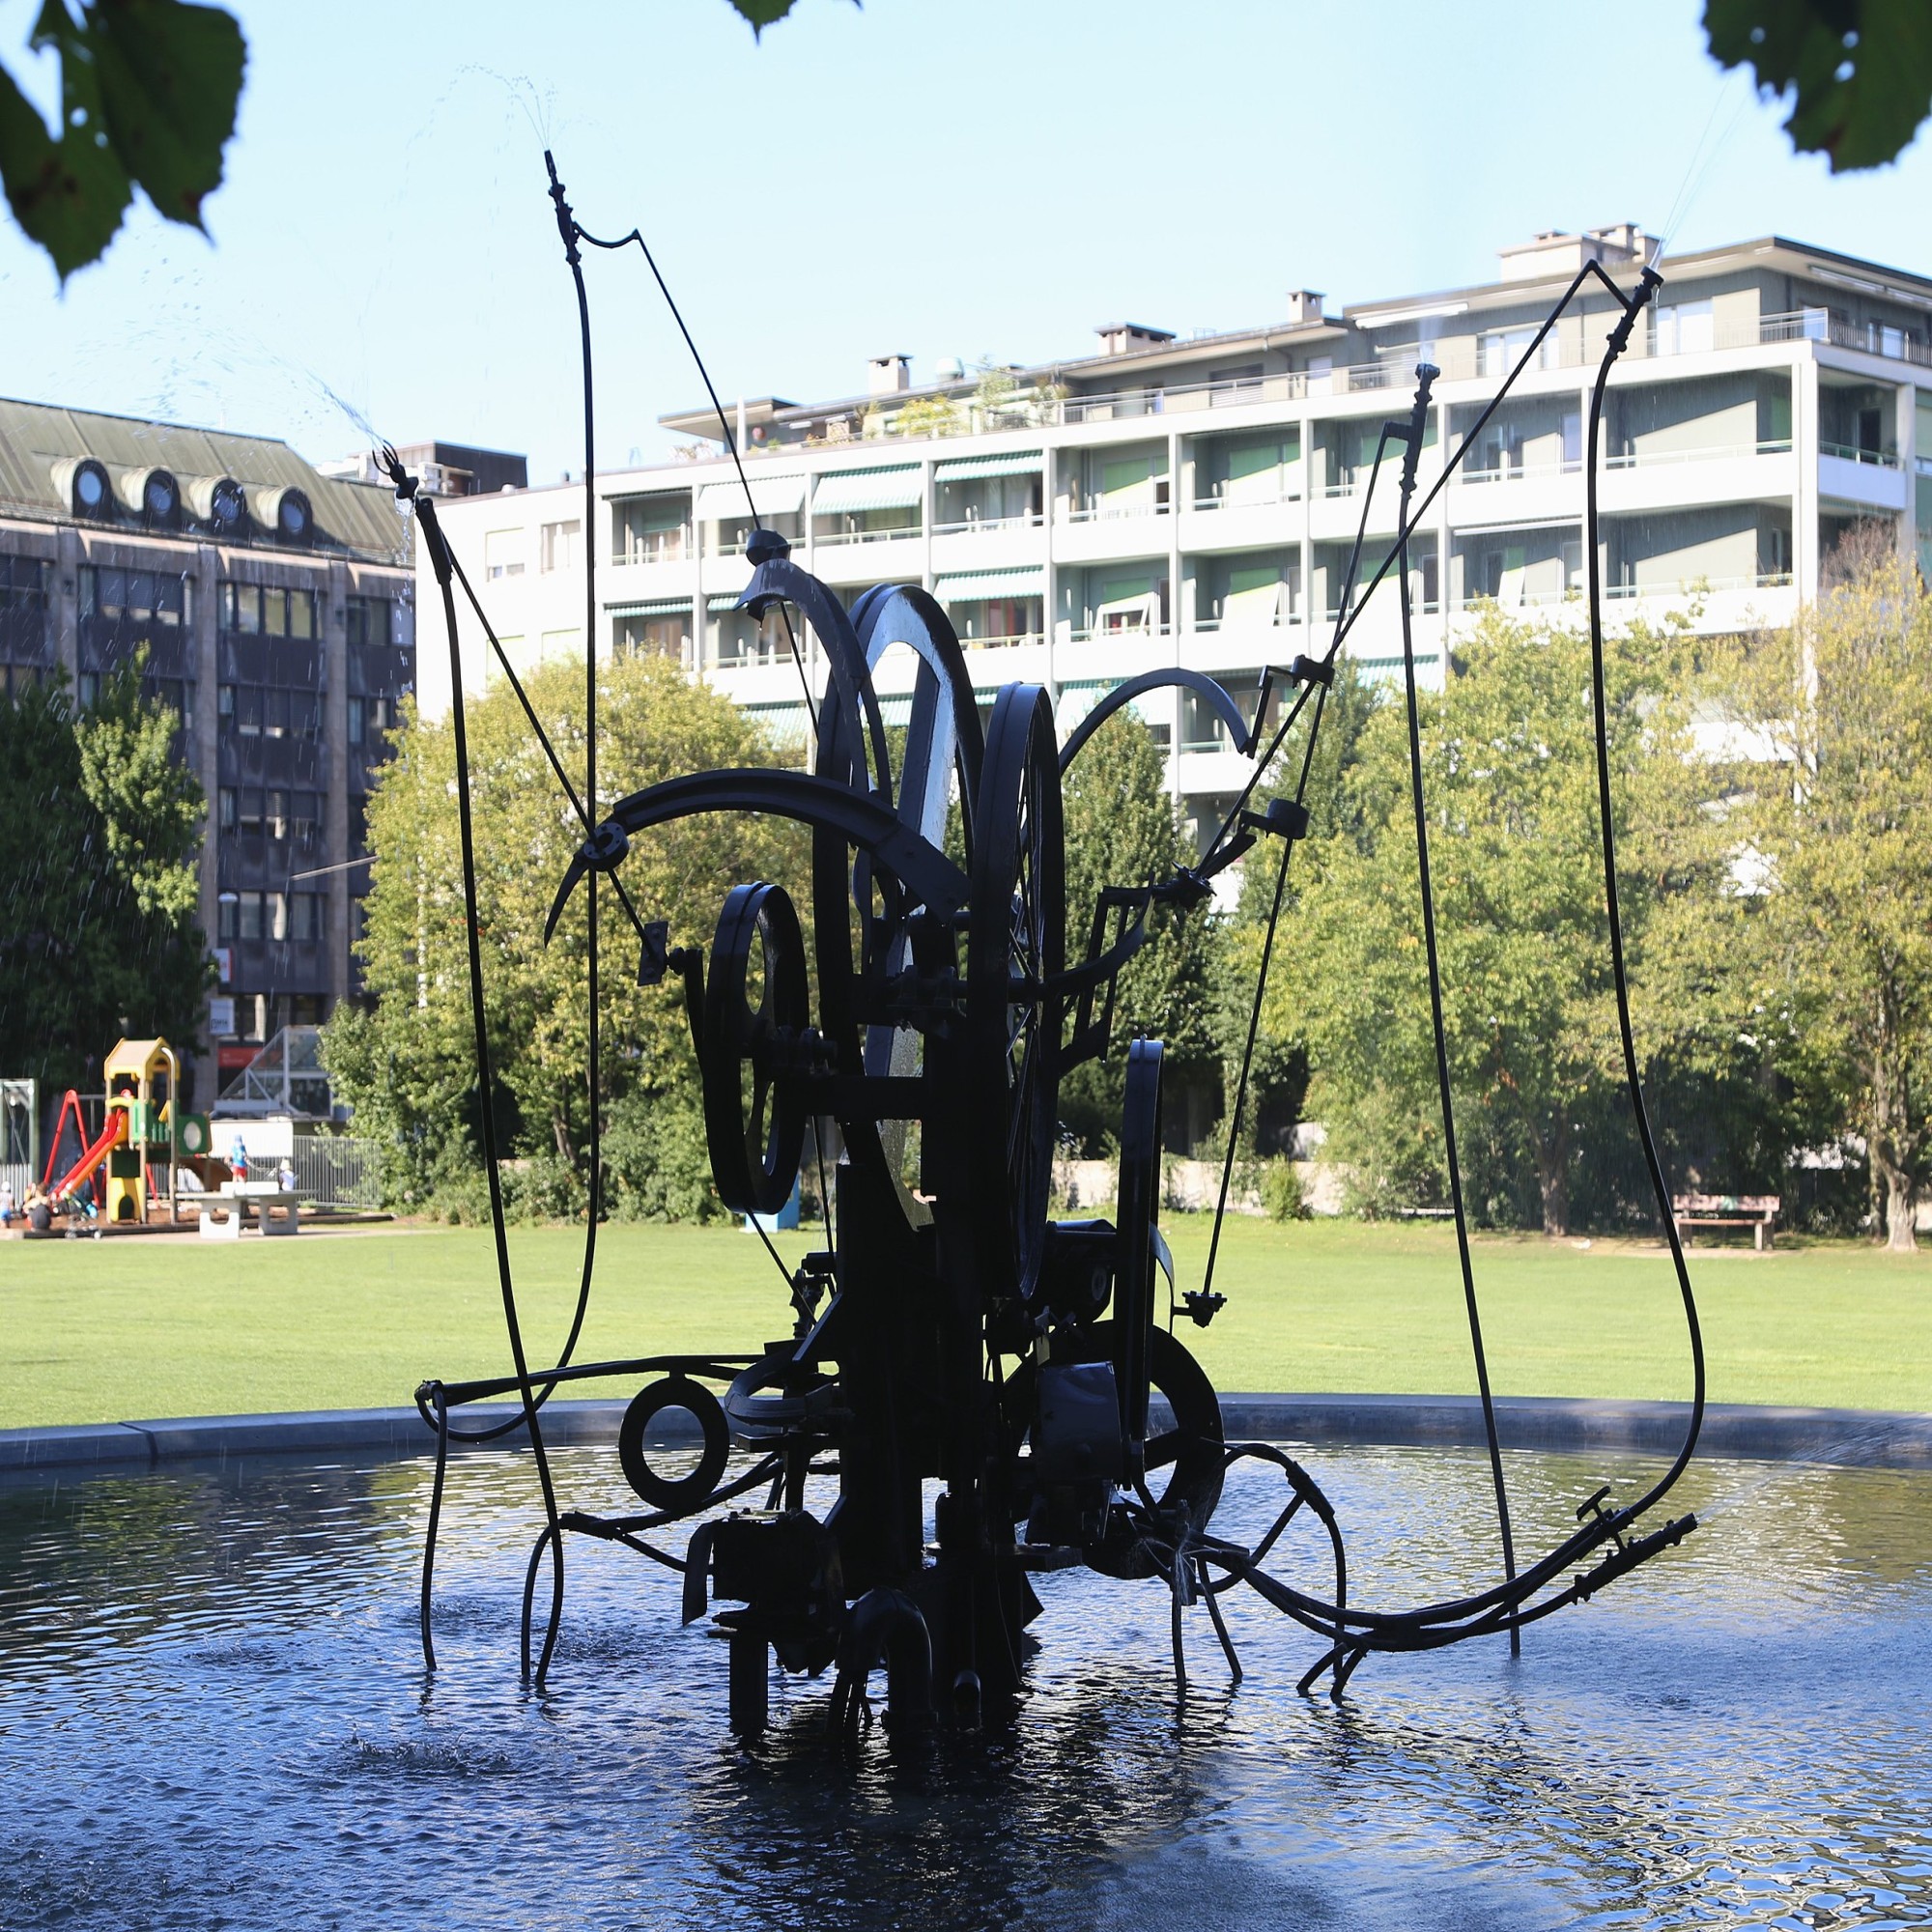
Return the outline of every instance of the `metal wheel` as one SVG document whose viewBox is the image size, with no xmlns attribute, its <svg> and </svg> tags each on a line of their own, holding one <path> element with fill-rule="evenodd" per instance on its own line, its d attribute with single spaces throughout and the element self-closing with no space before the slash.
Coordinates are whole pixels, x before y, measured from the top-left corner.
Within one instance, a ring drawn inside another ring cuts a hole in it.
<svg viewBox="0 0 1932 1932">
<path fill-rule="evenodd" d="M 724 1206 L 736 1212 L 775 1213 L 788 1199 L 802 1155 L 806 1117 L 800 1074 L 809 1006 L 803 936 L 792 901 L 780 886 L 761 883 L 733 888 L 721 914 L 706 988 L 700 1058 L 707 1140 L 715 1181 Z"/>
<path fill-rule="evenodd" d="M 1063 970 L 1065 950 L 1064 847 L 1058 761 L 1050 702 L 1039 686 L 1012 685 L 1002 690 L 992 709 L 973 831 L 967 982 L 972 1191 L 975 1220 L 983 1232 L 983 1286 L 989 1295 L 1024 1294 L 1037 1278 L 1045 1239 L 1057 1110 L 1059 1011 L 1044 983 Z"/>
</svg>

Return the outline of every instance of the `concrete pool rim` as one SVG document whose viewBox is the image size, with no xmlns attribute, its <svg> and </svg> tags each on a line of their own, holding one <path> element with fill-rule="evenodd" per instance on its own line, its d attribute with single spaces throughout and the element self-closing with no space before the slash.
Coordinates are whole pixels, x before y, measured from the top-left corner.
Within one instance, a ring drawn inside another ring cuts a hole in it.
<svg viewBox="0 0 1932 1932">
<path fill-rule="evenodd" d="M 0 1472 L 145 1465 L 276 1455 L 326 1462 L 361 1451 L 406 1456 L 433 1449 L 434 1438 L 412 1407 L 157 1419 L 0 1431 Z M 1296 1443 L 1478 1447 L 1485 1441 L 1480 1402 L 1470 1395 L 1229 1394 L 1220 1399 L 1229 1439 L 1264 1439 Z M 1932 1469 L 1932 1415 L 1909 1412 L 1714 1404 L 1707 1406 L 1700 1456 L 1906 1469 Z M 1548 1397 L 1497 1399 L 1498 1431 L 1504 1449 L 1673 1455 L 1681 1443 L 1689 1410 L 1684 1403 Z M 542 1412 L 546 1443 L 576 1445 L 614 1443 L 626 1402 L 615 1400 L 553 1401 Z M 476 1405 L 462 1413 L 472 1423 L 508 1417 L 516 1405 Z M 526 1447 L 521 1427 L 489 1447 Z"/>
</svg>

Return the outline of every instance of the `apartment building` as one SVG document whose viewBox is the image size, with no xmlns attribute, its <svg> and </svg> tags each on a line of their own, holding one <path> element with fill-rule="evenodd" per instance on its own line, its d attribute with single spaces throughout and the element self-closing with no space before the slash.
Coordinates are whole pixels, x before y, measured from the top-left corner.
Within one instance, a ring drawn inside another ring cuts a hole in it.
<svg viewBox="0 0 1932 1932">
<path fill-rule="evenodd" d="M 828 402 L 739 401 L 731 428 L 744 451 L 750 500 L 707 410 L 662 419 L 689 443 L 674 463 L 601 476 L 587 512 L 581 483 L 450 503 L 442 520 L 520 665 L 584 649 L 583 545 L 598 546 L 596 650 L 668 652 L 803 746 L 806 714 L 782 630 L 737 612 L 753 516 L 791 540 L 795 560 L 848 595 L 884 581 L 922 583 L 949 609 L 983 690 L 1027 677 L 1054 691 L 1065 730 L 1114 683 L 1176 662 L 1252 687 L 1263 666 L 1325 649 L 1382 422 L 1406 409 L 1419 359 L 1440 368 L 1419 475 L 1430 486 L 1578 267 L 1595 259 L 1627 288 L 1654 246 L 1638 228 L 1542 234 L 1503 252 L 1494 282 L 1327 311 L 1319 293 L 1292 294 L 1275 324 L 1185 339 L 1138 324 L 1103 327 L 1097 353 L 1060 364 L 971 370 L 945 362 L 922 384 L 901 354 L 872 359 L 866 393 Z M 1932 280 L 1774 237 L 1662 260 L 1665 287 L 1611 380 L 1601 459 L 1602 565 L 1613 613 L 1683 612 L 1711 632 L 1780 624 L 1818 585 L 1821 561 L 1852 521 L 1886 518 L 1932 568 Z M 1583 440 L 1590 387 L 1614 308 L 1595 285 L 1573 305 L 1429 513 L 1409 555 L 1419 660 L 1435 680 L 1476 603 L 1561 609 L 1582 586 Z M 1169 751 L 1173 789 L 1197 826 L 1213 825 L 1246 776 L 1245 763 L 1189 694 L 1164 692 L 1139 707 Z M 1383 593 L 1350 633 L 1348 649 L 1374 671 L 1400 665 L 1398 602 Z M 1368 504 L 1369 556 L 1378 559 L 1396 531 L 1396 467 L 1389 463 Z M 448 702 L 441 651 L 424 658 L 421 702 L 432 712 Z M 889 716 L 911 672 L 889 658 L 880 671 Z M 466 679 L 487 677 L 486 645 L 466 627 Z"/>
<path fill-rule="evenodd" d="M 363 805 L 400 698 L 413 687 L 412 577 L 392 493 L 324 476 L 278 440 L 8 401 L 0 403 L 0 690 L 11 696 L 24 681 L 62 674 L 81 704 L 92 703 L 101 677 L 145 648 L 145 684 L 180 713 L 179 755 L 196 770 L 210 807 L 200 864 L 200 923 L 215 952 L 218 980 L 194 1073 L 193 1103 L 203 1108 L 280 1026 L 319 1022 L 358 984 L 350 947 L 366 880 Z"/>
</svg>

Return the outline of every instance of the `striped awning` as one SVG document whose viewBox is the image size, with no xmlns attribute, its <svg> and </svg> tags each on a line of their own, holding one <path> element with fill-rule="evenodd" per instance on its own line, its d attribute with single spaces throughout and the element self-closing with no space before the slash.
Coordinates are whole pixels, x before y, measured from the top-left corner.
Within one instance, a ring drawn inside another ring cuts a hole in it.
<svg viewBox="0 0 1932 1932">
<path fill-rule="evenodd" d="M 731 611 L 738 605 L 742 592 L 737 592 L 712 593 L 707 599 L 707 611 L 713 613 Z"/>
<path fill-rule="evenodd" d="M 609 605 L 605 608 L 608 615 L 613 617 L 676 615 L 689 613 L 692 609 L 692 598 L 687 597 L 638 601 Z"/>
<path fill-rule="evenodd" d="M 921 505 L 923 497 L 921 467 L 913 465 L 832 472 L 819 478 L 812 497 L 813 515 L 853 513 Z"/>
<path fill-rule="evenodd" d="M 752 494 L 749 502 L 744 489 L 735 480 L 704 486 L 697 494 L 696 518 L 700 523 L 741 520 L 753 516 L 753 505 L 760 518 L 800 511 L 804 501 L 806 479 L 803 474 L 762 476 L 754 467 L 747 472 Z"/>
<path fill-rule="evenodd" d="M 942 604 L 960 603 L 978 600 L 1044 595 L 1045 568 L 1039 564 L 941 576 L 936 580 L 934 595 Z"/>
<path fill-rule="evenodd" d="M 1003 454 L 984 455 L 943 460 L 935 465 L 935 481 L 950 482 L 1040 473 L 1043 454 L 1038 450 Z"/>
</svg>

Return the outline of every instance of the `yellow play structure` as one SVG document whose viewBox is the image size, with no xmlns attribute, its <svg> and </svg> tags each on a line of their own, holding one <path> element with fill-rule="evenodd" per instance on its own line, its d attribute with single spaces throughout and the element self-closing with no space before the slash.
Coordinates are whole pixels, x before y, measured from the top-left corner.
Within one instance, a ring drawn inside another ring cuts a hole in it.
<svg viewBox="0 0 1932 1932">
<path fill-rule="evenodd" d="M 120 1040 L 103 1060 L 106 1114 L 102 1131 L 88 1145 L 79 1096 L 71 1092 L 65 1096 L 50 1151 L 45 1185 L 55 1200 L 72 1199 L 98 1179 L 103 1184 L 102 1213 L 105 1221 L 145 1223 L 148 1213 L 150 1162 L 166 1159 L 170 1216 L 176 1208 L 176 1173 L 184 1158 L 197 1158 L 209 1152 L 209 1127 L 204 1116 L 179 1114 L 180 1069 L 178 1056 L 164 1038 Z M 70 1111 L 83 1147 L 79 1158 L 56 1180 L 63 1127 Z"/>
</svg>

